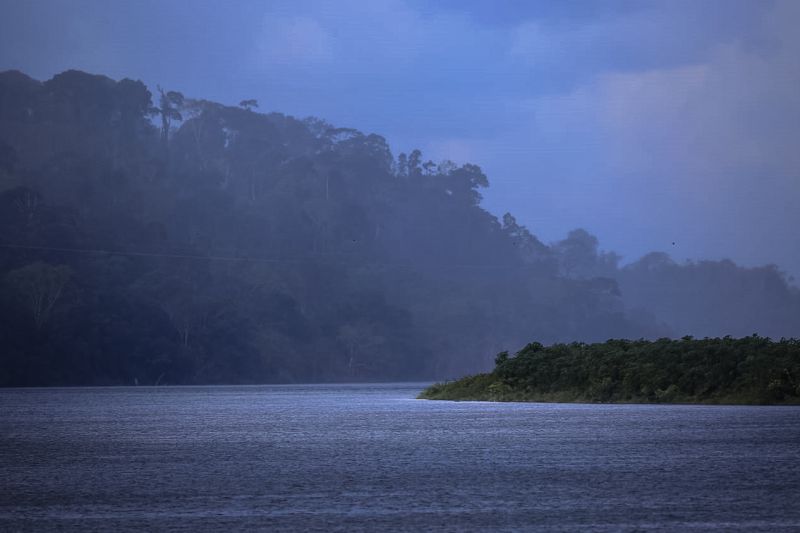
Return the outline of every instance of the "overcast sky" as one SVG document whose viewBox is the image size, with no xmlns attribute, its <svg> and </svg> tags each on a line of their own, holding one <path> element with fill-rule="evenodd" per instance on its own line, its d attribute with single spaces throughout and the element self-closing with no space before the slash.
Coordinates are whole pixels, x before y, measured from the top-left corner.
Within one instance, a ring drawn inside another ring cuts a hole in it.
<svg viewBox="0 0 800 533">
<path fill-rule="evenodd" d="M 481 164 L 492 182 L 483 204 L 496 215 L 509 210 L 546 243 L 563 237 L 571 228 L 584 227 L 599 237 L 602 248 L 623 254 L 626 263 L 652 250 L 668 251 L 677 260 L 727 257 L 747 266 L 773 263 L 800 279 L 800 1 L 755 0 L 494 2 L 401 0 L 317 1 L 167 1 L 0 0 L 0 70 L 19 69 L 41 80 L 71 67 L 117 78 L 128 77 L 229 104 L 256 97 L 262 110 L 321 117 L 332 123 L 385 135 L 395 154 L 418 146 L 428 158 Z"/>
</svg>

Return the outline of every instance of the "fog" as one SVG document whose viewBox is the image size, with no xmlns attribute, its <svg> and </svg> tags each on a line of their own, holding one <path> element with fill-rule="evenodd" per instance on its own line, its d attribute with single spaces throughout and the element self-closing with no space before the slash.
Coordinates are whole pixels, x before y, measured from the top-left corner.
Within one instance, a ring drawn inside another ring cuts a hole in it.
<svg viewBox="0 0 800 533">
<path fill-rule="evenodd" d="M 800 274 L 798 131 L 798 7 L 793 2 L 615 3 L 510 3 L 498 10 L 479 3 L 389 2 L 240 4 L 233 10 L 216 3 L 0 2 L 0 359 L 0 385 L 218 383 L 439 379 L 489 369 L 497 352 L 542 343 L 692 336 L 800 336 L 800 292 L 791 276 Z"/>
</svg>

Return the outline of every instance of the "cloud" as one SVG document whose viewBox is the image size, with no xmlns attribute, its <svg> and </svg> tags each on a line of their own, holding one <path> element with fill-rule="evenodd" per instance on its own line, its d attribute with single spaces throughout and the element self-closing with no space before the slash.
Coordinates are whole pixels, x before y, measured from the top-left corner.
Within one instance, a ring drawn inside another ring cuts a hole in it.
<svg viewBox="0 0 800 533">
<path fill-rule="evenodd" d="M 299 16 L 291 17 L 285 17 L 267 16 L 257 47 L 259 55 L 259 60 L 271 65 L 308 65 L 312 66 L 327 63 L 333 60 L 335 53 L 335 43 L 332 35 L 321 26 L 319 22 L 312 18 Z"/>
<path fill-rule="evenodd" d="M 775 261 L 800 275 L 800 242 L 790 231 L 800 223 L 797 207 L 800 159 L 799 42 L 800 1 L 703 0 L 576 2 L 382 0 L 326 2 L 315 0 L 240 1 L 233 10 L 212 2 L 52 2 L 33 0 L 4 5 L 0 25 L 0 68 L 20 68 L 44 79 L 66 68 L 84 68 L 118 77 L 130 76 L 227 103 L 257 97 L 265 108 L 302 116 L 314 114 L 334 123 L 384 134 L 397 152 L 421 146 L 428 157 L 467 160 L 482 165 L 492 181 L 486 204 L 497 214 L 510 210 L 546 240 L 557 239 L 574 226 L 584 226 L 600 235 L 604 247 L 619 250 L 630 258 L 680 238 L 677 253 L 684 257 L 725 256 L 748 263 Z"/>
<path fill-rule="evenodd" d="M 713 1 L 687 3 L 676 0 L 671 2 L 646 3 L 594 15 L 554 20 L 548 17 L 533 17 L 520 21 L 510 29 L 506 54 L 509 59 L 536 79 L 540 88 L 552 93 L 560 93 L 592 81 L 596 76 L 614 72 L 636 72 L 704 63 L 710 50 L 722 43 L 745 42 L 750 46 L 758 46 L 763 30 L 762 21 L 770 6 L 769 2 Z"/>
<path fill-rule="evenodd" d="M 768 47 L 751 47 L 745 42 L 720 43 L 708 50 L 701 62 L 629 72 L 607 71 L 565 94 L 528 99 L 518 104 L 533 122 L 529 132 L 531 143 L 554 148 L 564 142 L 575 158 L 560 157 L 555 166 L 564 178 L 563 191 L 593 191 L 590 196 L 573 193 L 577 219 L 580 211 L 594 211 L 595 217 L 586 224 L 608 234 L 624 235 L 628 243 L 638 241 L 639 253 L 648 240 L 654 243 L 681 240 L 685 257 L 729 256 L 746 263 L 774 261 L 795 272 L 800 271 L 800 245 L 793 232 L 800 223 L 800 210 L 794 207 L 800 196 L 800 153 L 797 149 L 800 127 L 800 45 L 793 21 L 800 19 L 800 4 L 788 1 L 775 4 L 763 23 L 772 40 Z M 636 222 L 641 238 L 605 222 L 603 217 Z M 614 246 L 626 246 L 625 241 L 612 238 Z"/>
<path fill-rule="evenodd" d="M 335 66 L 341 73 L 351 73 L 368 69 L 387 70 L 412 61 L 429 52 L 424 45 L 428 38 L 430 23 L 400 0 L 380 0 L 365 2 L 344 0 L 335 4 L 312 2 L 296 4 L 278 2 L 267 4 L 264 27 L 257 39 L 257 46 L 261 58 L 274 65 L 309 64 Z"/>
</svg>

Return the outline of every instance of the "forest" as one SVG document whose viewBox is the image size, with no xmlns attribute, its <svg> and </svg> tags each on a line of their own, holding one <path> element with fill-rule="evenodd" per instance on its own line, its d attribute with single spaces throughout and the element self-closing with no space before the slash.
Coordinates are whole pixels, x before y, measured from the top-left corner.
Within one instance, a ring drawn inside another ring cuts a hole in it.
<svg viewBox="0 0 800 533">
<path fill-rule="evenodd" d="M 603 343 L 582 343 L 558 344 L 546 347 L 539 343 L 530 343 L 512 358 L 506 351 L 498 354 L 493 373 L 470 376 L 454 382 L 434 384 L 419 396 L 426 399 L 554 402 L 647 403 L 800 404 L 800 339 L 784 339 L 776 341 L 754 335 L 739 339 L 729 337 L 697 339 L 688 336 L 678 340 L 665 338 L 654 341 L 609 340 Z"/>
<path fill-rule="evenodd" d="M 796 343 L 770 343 L 766 338 L 800 336 L 800 291 L 775 264 L 746 269 L 728 260 L 677 262 L 659 251 L 623 265 L 619 255 L 601 249 L 597 238 L 583 228 L 570 231 L 561 241 L 544 243 L 510 213 L 495 216 L 480 205 L 490 180 L 477 164 L 427 160 L 419 150 L 394 155 L 383 136 L 331 125 L 319 118 L 300 119 L 274 112 L 259 113 L 259 102 L 250 99 L 233 106 L 186 96 L 176 90 L 70 70 L 43 82 L 16 71 L 0 72 L 0 386 L 323 382 L 445 379 L 490 369 L 495 353 L 515 350 L 533 338 L 545 344 L 598 342 L 616 338 L 659 339 L 690 336 L 763 335 L 757 340 L 795 362 L 791 379 L 798 379 Z M 644 396 L 678 385 L 676 396 L 711 394 L 667 376 Z M 645 340 L 621 344 L 644 353 L 657 346 L 678 357 L 666 339 L 650 345 Z M 590 353 L 612 354 L 594 345 L 559 345 L 579 359 Z M 498 367 L 511 369 L 527 360 L 522 352 Z M 634 384 L 607 394 L 636 394 Z"/>
</svg>

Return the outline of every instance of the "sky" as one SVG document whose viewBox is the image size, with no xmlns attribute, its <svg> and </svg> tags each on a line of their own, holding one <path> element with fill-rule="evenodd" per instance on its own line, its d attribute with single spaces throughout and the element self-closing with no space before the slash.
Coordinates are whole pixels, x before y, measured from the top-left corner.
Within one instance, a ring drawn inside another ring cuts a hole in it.
<svg viewBox="0 0 800 533">
<path fill-rule="evenodd" d="M 385 136 L 395 154 L 419 147 L 427 159 L 478 163 L 488 175 L 491 185 L 482 205 L 498 216 L 509 210 L 545 243 L 560 239 L 579 226 L 598 236 L 603 249 L 619 252 L 626 264 L 651 251 L 666 251 L 677 260 L 729 258 L 746 266 L 776 264 L 791 277 L 800 278 L 800 4 L 795 0 L 534 1 L 414 0 L 268 1 L 136 0 L 0 0 L 0 70 L 16 69 L 43 80 L 71 67 L 120 79 L 127 77 L 199 97 L 234 105 L 243 99 L 257 98 L 261 111 L 277 111 L 299 117 L 316 116 L 340 127 L 351 127 Z"/>
</svg>

